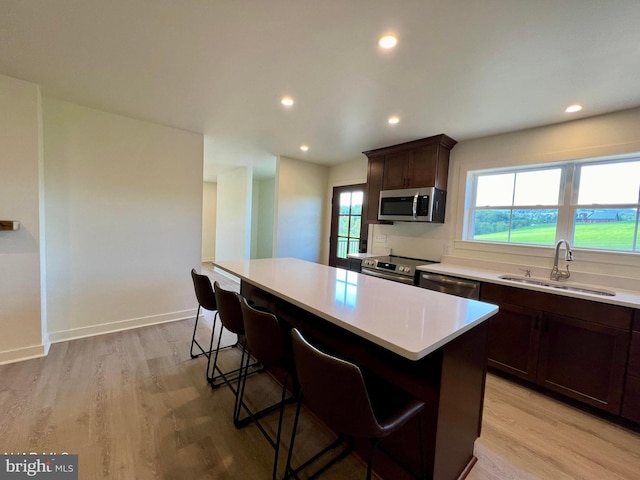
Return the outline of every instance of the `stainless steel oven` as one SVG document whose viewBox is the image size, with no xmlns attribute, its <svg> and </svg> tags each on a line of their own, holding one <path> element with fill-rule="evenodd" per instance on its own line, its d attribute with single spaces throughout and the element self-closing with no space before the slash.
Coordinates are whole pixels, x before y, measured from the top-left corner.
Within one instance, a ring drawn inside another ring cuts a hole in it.
<svg viewBox="0 0 640 480">
<path fill-rule="evenodd" d="M 370 257 L 362 260 L 361 269 L 362 274 L 411 285 L 416 285 L 416 267 L 420 265 L 438 263 L 437 262 L 398 256 L 382 256 L 378 257 Z"/>
</svg>

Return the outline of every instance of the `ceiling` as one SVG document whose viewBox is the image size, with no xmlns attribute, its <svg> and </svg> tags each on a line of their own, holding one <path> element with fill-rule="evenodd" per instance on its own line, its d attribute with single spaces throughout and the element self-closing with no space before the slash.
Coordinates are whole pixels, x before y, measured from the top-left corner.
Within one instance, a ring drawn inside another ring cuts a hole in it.
<svg viewBox="0 0 640 480">
<path fill-rule="evenodd" d="M 281 155 L 330 165 L 362 157 L 362 151 L 442 133 L 462 140 L 640 106 L 640 0 L 538 0 L 534 1 L 500 0 L 67 0 L 0 0 L 0 73 L 39 84 L 44 95 L 205 135 L 205 179 L 214 180 L 218 172 L 235 165 L 252 165 L 260 176 L 274 171 L 275 157 Z M 376 45 L 379 35 L 393 31 L 400 41 L 393 51 L 383 51 Z M 563 108 L 572 103 L 584 104 L 584 110 L 570 115 Z M 282 96 L 291 95 L 296 103 L 287 110 L 279 102 Z M 391 127 L 386 121 L 390 115 L 400 116 L 400 123 Z M 308 153 L 299 150 L 302 143 L 310 146 Z"/>
</svg>

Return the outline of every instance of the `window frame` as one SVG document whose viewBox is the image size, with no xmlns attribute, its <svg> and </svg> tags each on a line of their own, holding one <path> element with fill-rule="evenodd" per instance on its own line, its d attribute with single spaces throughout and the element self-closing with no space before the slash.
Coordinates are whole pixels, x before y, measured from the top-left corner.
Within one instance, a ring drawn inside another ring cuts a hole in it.
<svg viewBox="0 0 640 480">
<path fill-rule="evenodd" d="M 555 243 L 564 238 L 573 245 L 577 223 L 575 219 L 578 210 L 587 208 L 610 209 L 636 209 L 636 214 L 632 249 L 599 248 L 591 247 L 578 247 L 596 251 L 609 252 L 640 254 L 640 191 L 637 203 L 617 204 L 578 204 L 581 168 L 588 166 L 631 162 L 640 162 L 640 158 L 638 154 L 620 157 L 593 158 L 542 164 L 535 164 L 471 170 L 467 171 L 462 239 L 477 244 L 486 244 L 520 246 L 537 246 L 548 247 L 548 244 L 543 244 L 516 242 L 511 241 L 511 224 L 508 235 L 509 241 L 478 240 L 473 238 L 475 212 L 483 210 L 510 210 L 512 215 L 514 210 L 524 210 L 557 209 L 557 216 L 555 238 Z M 549 170 L 560 168 L 561 174 L 557 205 L 551 205 L 517 206 L 513 204 L 507 205 L 476 206 L 478 180 L 481 176 Z"/>
</svg>

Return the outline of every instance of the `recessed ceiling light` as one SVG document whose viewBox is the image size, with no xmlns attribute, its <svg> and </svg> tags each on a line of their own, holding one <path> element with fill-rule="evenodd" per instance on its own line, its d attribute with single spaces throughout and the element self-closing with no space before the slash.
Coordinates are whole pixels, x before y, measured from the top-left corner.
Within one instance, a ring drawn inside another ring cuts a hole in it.
<svg viewBox="0 0 640 480">
<path fill-rule="evenodd" d="M 303 146 L 300 146 L 300 150 L 305 152 L 309 150 L 309 146 L 305 145 L 301 145 Z"/>
<path fill-rule="evenodd" d="M 395 47 L 397 43 L 397 38 L 393 35 L 384 35 L 379 39 L 378 44 L 381 48 L 388 49 Z"/>
<path fill-rule="evenodd" d="M 566 113 L 572 113 L 580 111 L 583 107 L 582 106 L 578 104 L 574 104 L 567 107 L 565 110 Z"/>
<path fill-rule="evenodd" d="M 281 104 L 288 107 L 293 105 L 294 103 L 294 101 L 292 97 L 286 96 L 281 99 Z"/>
<path fill-rule="evenodd" d="M 388 123 L 393 125 L 399 123 L 400 120 L 399 117 L 395 116 L 393 116 L 388 119 Z"/>
</svg>

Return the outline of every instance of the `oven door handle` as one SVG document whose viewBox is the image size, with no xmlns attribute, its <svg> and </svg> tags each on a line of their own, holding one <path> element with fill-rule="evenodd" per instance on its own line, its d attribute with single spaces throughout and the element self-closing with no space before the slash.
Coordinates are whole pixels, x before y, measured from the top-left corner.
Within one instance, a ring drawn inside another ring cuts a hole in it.
<svg viewBox="0 0 640 480">
<path fill-rule="evenodd" d="M 369 269 L 363 267 L 361 270 L 361 274 L 366 275 L 372 276 L 388 280 L 396 281 L 410 285 L 414 285 L 413 278 L 405 276 L 397 275 L 390 274 Z"/>
</svg>

